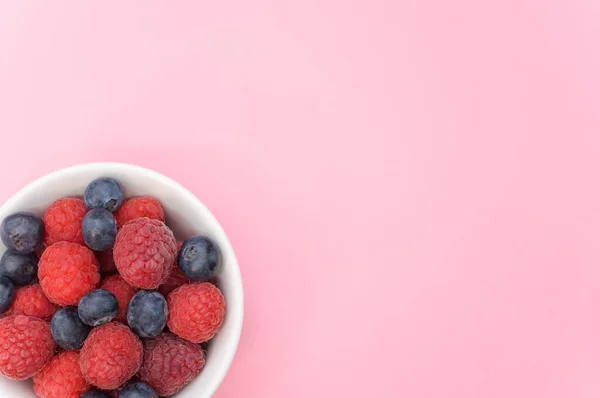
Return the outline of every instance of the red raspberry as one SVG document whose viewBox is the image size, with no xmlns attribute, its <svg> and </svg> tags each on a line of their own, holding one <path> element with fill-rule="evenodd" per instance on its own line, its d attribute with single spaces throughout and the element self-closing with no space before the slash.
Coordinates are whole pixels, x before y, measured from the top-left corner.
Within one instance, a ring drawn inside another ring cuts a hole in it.
<svg viewBox="0 0 600 398">
<path fill-rule="evenodd" d="M 82 375 L 79 363 L 79 354 L 75 351 L 66 351 L 55 356 L 41 372 L 34 376 L 33 380 L 35 393 L 42 398 L 78 398 L 83 394 L 90 390 L 90 386 Z"/>
<path fill-rule="evenodd" d="M 11 379 L 18 380 L 24 380 L 32 376 L 41 370 L 54 354 L 56 346 L 51 334 L 49 323 L 34 317 L 22 315 L 13 315 L 0 319 L 0 373 Z"/>
<path fill-rule="evenodd" d="M 80 364 L 83 375 L 89 383 L 101 389 L 109 390 L 116 389 L 136 374 L 140 367 L 143 357 L 143 347 L 141 342 L 126 325 L 116 322 L 112 322 L 95 329 L 90 333 L 81 350 L 80 357 Z"/>
<path fill-rule="evenodd" d="M 124 280 L 134 287 L 145 289 L 155 289 L 167 280 L 171 272 L 173 263 L 177 252 L 176 243 L 173 234 L 163 222 L 144 217 L 129 222 L 121 228 L 117 235 L 114 247 L 114 257 L 117 268 Z"/>
<path fill-rule="evenodd" d="M 119 312 L 115 320 L 126 323 L 127 313 L 129 303 L 137 291 L 136 289 L 123 280 L 121 276 L 117 275 L 113 275 L 105 279 L 101 284 L 101 288 L 107 290 L 115 295 L 118 301 Z"/>
<path fill-rule="evenodd" d="M 40 260 L 38 266 L 38 275 L 42 289 L 48 298 L 53 302 L 62 306 L 76 305 L 83 296 L 95 288 L 100 280 L 97 261 L 92 251 L 85 247 L 75 243 L 65 242 L 59 242 L 47 248 Z"/>
<path fill-rule="evenodd" d="M 168 307 L 169 311 L 168 326 L 171 331 L 181 337 L 194 343 L 201 343 L 210 340 L 217 332 L 224 320 L 226 305 L 224 297 L 219 289 L 215 286 L 207 282 L 184 285 L 173 291 L 168 297 Z"/>
<path fill-rule="evenodd" d="M 166 333 L 145 342 L 145 348 L 144 361 L 139 373 L 140 379 L 149 385 L 161 396 L 171 396 L 179 391 L 193 380 L 201 371 L 205 364 L 205 356 L 201 347 L 188 341 L 182 339 L 172 334 Z"/>
<path fill-rule="evenodd" d="M 35 284 L 28 286 L 22 287 L 17 290 L 15 298 L 11 307 L 8 312 L 10 315 L 27 315 L 43 319 L 49 321 L 58 309 L 58 307 L 49 300 L 43 292 L 39 284 Z"/>
<path fill-rule="evenodd" d="M 166 282 L 159 287 L 158 290 L 162 295 L 166 297 L 174 290 L 183 285 L 188 284 L 192 281 L 182 274 L 178 267 L 174 267 L 169 277 Z"/>
<path fill-rule="evenodd" d="M 82 222 L 84 217 L 87 212 L 87 208 L 82 200 L 78 198 L 65 198 L 57 201 L 50 206 L 43 217 L 46 232 L 44 245 L 49 246 L 57 242 L 64 241 L 76 243 L 83 245 L 84 243 L 82 228 Z"/>
<path fill-rule="evenodd" d="M 124 202 L 122 206 L 114 213 L 119 229 L 121 227 L 129 221 L 143 217 L 164 221 L 165 218 L 162 206 L 158 200 L 152 197 L 139 197 L 135 198 L 132 198 Z"/>
<path fill-rule="evenodd" d="M 102 251 L 95 252 L 97 258 L 99 263 L 101 273 L 105 275 L 111 275 L 116 273 L 117 271 L 115 263 L 114 264 L 113 249 L 111 248 L 106 250 Z"/>
<path fill-rule="evenodd" d="M 171 292 L 177 288 L 185 284 L 191 283 L 191 280 L 189 278 L 182 274 L 178 267 L 177 260 L 178 255 L 176 255 L 171 274 L 167 280 L 157 289 L 165 298 Z M 177 242 L 177 252 L 179 252 L 184 242 Z"/>
</svg>

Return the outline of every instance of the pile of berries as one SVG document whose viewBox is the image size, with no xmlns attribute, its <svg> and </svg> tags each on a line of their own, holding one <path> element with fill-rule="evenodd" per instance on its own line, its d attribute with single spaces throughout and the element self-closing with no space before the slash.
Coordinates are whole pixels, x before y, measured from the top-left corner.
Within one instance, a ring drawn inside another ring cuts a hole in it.
<svg viewBox="0 0 600 398">
<path fill-rule="evenodd" d="M 0 374 L 15 380 L 33 379 L 34 390 L 40 398 L 149 398 L 174 395 L 189 383 L 203 370 L 206 359 L 202 345 L 216 335 L 224 320 L 226 306 L 224 296 L 212 282 L 221 268 L 221 254 L 214 242 L 203 236 L 193 236 L 180 243 L 164 222 L 165 216 L 161 204 L 153 197 L 127 198 L 119 182 L 110 178 L 100 178 L 90 182 L 82 198 L 63 198 L 51 205 L 42 218 L 31 213 L 21 212 L 10 215 L 0 224 L 0 237 L 7 249 L 0 262 Z"/>
</svg>

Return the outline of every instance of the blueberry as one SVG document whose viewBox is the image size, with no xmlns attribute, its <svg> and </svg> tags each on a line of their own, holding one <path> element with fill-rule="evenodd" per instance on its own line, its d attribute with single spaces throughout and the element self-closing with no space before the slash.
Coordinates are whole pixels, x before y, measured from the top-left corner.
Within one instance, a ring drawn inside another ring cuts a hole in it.
<svg viewBox="0 0 600 398">
<path fill-rule="evenodd" d="M 81 394 L 81 398 L 111 398 L 107 394 L 101 391 L 97 390 L 92 390 L 88 392 L 82 395 Z"/>
<path fill-rule="evenodd" d="M 148 385 L 142 382 L 135 382 L 128 385 L 119 392 L 119 398 L 158 398 L 157 393 Z"/>
<path fill-rule="evenodd" d="M 112 212 L 118 209 L 124 201 L 125 197 L 124 192 L 120 184 L 115 179 L 103 177 L 94 180 L 87 186 L 84 195 L 84 200 L 88 209 L 104 208 L 105 209 Z"/>
<path fill-rule="evenodd" d="M 21 254 L 33 253 L 42 245 L 45 232 L 43 221 L 37 216 L 32 213 L 24 212 L 20 212 L 10 215 L 2 221 L 0 228 L 0 236 L 2 241 L 7 248 L 12 251 Z"/>
<path fill-rule="evenodd" d="M 160 334 L 166 325 L 168 314 L 168 310 L 167 303 L 163 295 L 156 291 L 148 291 L 142 290 L 135 294 L 129 304 L 127 316 L 127 321 L 131 329 L 139 336 L 145 338 L 154 337 Z"/>
<path fill-rule="evenodd" d="M 178 260 L 178 266 L 182 273 L 194 281 L 207 281 L 213 278 L 217 273 L 221 266 L 221 255 L 217 246 L 208 238 L 201 236 L 195 236 L 186 240 L 183 244 L 179 253 Z"/>
<path fill-rule="evenodd" d="M 31 283 L 37 275 L 38 265 L 38 256 L 34 253 L 22 254 L 18 254 L 10 251 L 6 251 L 0 260 L 0 275 L 3 275 L 9 278 L 15 285 L 22 286 Z"/>
<path fill-rule="evenodd" d="M 14 300 L 16 292 L 16 288 L 10 279 L 5 276 L 0 276 L 0 313 L 6 312 L 11 306 Z"/>
<path fill-rule="evenodd" d="M 58 310 L 52 318 L 51 323 L 51 333 L 56 343 L 61 347 L 68 350 L 77 350 L 81 348 L 89 333 L 91 328 L 82 322 L 78 314 L 77 308 L 69 305 Z"/>
<path fill-rule="evenodd" d="M 104 209 L 92 209 L 84 217 L 82 225 L 84 240 L 87 246 L 91 249 L 97 251 L 102 251 L 111 248 L 114 244 L 117 232 L 117 223 L 112 213 Z"/>
<path fill-rule="evenodd" d="M 93 326 L 99 326 L 109 322 L 115 318 L 118 313 L 118 301 L 115 295 L 107 290 L 101 289 L 96 289 L 85 295 L 80 301 L 78 307 L 78 313 L 80 318 L 86 325 Z"/>
</svg>

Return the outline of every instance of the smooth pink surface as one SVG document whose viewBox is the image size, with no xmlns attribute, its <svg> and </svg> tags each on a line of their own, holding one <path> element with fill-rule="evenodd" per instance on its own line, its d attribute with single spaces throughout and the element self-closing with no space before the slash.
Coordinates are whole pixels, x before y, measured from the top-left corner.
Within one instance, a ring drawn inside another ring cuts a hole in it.
<svg viewBox="0 0 600 398">
<path fill-rule="evenodd" d="M 246 321 L 238 356 L 216 398 L 397 397 L 439 398 L 591 397 L 600 395 L 600 53 L 600 4 L 595 0 L 453 0 L 297 1 L 257 0 L 210 2 L 40 2 L 6 1 L 0 3 L 0 133 L 2 140 L 0 200 L 4 200 L 28 182 L 52 170 L 77 163 L 104 160 L 125 161 L 156 169 L 190 187 L 214 212 L 228 232 L 239 257 L 246 288 Z"/>
</svg>

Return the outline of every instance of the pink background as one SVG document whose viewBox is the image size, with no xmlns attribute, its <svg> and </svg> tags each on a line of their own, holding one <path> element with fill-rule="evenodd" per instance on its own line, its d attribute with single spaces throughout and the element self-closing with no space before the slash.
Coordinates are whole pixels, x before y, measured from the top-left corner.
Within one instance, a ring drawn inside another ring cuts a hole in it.
<svg viewBox="0 0 600 398">
<path fill-rule="evenodd" d="M 130 162 L 157 169 L 188 186 L 212 209 L 226 229 L 239 256 L 246 289 L 246 320 L 239 353 L 216 398 L 395 397 L 444 398 L 591 397 L 600 395 L 600 50 L 600 6 L 597 0 L 355 0 L 258 0 L 203 2 L 44 2 L 4 1 L 0 3 L 0 134 L 2 138 L 0 200 L 5 200 L 26 183 L 57 168 L 88 161 L 111 160 Z"/>
</svg>

